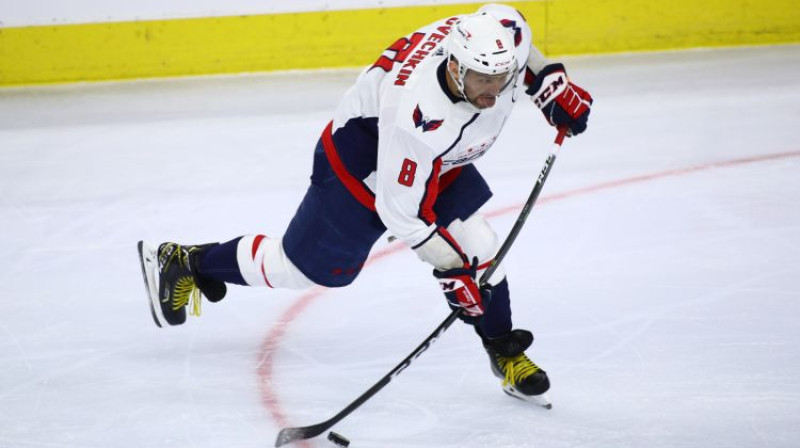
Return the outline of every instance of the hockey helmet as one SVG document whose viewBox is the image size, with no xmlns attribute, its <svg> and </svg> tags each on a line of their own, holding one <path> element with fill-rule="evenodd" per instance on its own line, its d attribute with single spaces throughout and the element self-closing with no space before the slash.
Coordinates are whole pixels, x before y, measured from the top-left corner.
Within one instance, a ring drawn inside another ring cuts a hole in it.
<svg viewBox="0 0 800 448">
<path fill-rule="evenodd" d="M 458 64 L 458 77 L 455 81 L 462 96 L 466 98 L 464 91 L 464 82 L 469 71 L 484 75 L 505 75 L 503 86 L 501 93 L 505 91 L 516 82 L 518 65 L 514 42 L 514 36 L 493 15 L 483 12 L 464 16 L 454 24 L 448 36 L 446 48 L 448 52 L 448 59 L 455 59 Z"/>
</svg>

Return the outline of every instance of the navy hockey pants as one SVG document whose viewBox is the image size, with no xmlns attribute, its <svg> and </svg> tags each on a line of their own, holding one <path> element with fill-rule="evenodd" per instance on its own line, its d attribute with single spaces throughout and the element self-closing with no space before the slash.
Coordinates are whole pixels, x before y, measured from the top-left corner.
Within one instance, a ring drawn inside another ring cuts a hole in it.
<svg viewBox="0 0 800 448">
<path fill-rule="evenodd" d="M 374 243 L 385 233 L 386 229 L 376 212 L 369 209 L 356 200 L 333 171 L 320 142 L 316 148 L 310 186 L 283 238 L 283 243 L 286 254 L 296 267 L 313 282 L 328 287 L 340 287 L 352 283 L 360 272 Z M 456 219 L 465 220 L 480 209 L 492 195 L 490 187 L 472 164 L 463 167 L 456 179 L 440 192 L 433 207 L 437 217 L 437 224 L 446 227 Z M 485 336 L 496 336 L 511 330 L 511 313 L 507 282 L 503 281 L 494 288 L 492 301 L 481 326 Z"/>
</svg>

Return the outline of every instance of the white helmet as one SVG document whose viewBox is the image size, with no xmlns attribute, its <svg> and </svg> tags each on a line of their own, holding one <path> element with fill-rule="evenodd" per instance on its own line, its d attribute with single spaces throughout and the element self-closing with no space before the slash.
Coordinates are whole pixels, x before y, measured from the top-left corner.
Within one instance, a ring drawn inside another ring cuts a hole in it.
<svg viewBox="0 0 800 448">
<path fill-rule="evenodd" d="M 468 70 L 487 75 L 508 74 L 505 90 L 516 78 L 518 66 L 513 36 L 510 30 L 506 28 L 493 16 L 485 12 L 464 16 L 454 24 L 448 36 L 446 48 L 449 54 L 448 58 L 454 57 L 458 63 L 459 78 L 456 83 L 462 96 L 466 98 L 464 91 L 464 80 Z"/>
</svg>

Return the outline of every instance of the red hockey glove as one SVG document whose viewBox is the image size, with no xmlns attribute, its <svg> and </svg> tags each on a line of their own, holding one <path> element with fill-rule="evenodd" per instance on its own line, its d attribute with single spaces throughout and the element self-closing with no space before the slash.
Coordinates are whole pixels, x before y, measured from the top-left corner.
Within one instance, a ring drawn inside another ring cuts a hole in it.
<svg viewBox="0 0 800 448">
<path fill-rule="evenodd" d="M 550 124 L 557 127 L 565 126 L 569 128 L 568 135 L 572 136 L 582 133 L 587 127 L 588 118 L 593 100 L 590 94 L 570 81 L 562 64 L 558 63 L 545 66 L 525 92 L 531 96 L 534 103 L 543 113 Z"/>
<path fill-rule="evenodd" d="M 490 298 L 489 290 L 484 291 L 479 288 L 475 280 L 478 264 L 478 258 L 474 257 L 471 266 L 465 263 L 464 267 L 449 269 L 444 271 L 434 270 L 433 274 L 438 280 L 451 309 L 463 308 L 462 319 L 466 322 L 474 324 L 483 313 Z"/>
</svg>

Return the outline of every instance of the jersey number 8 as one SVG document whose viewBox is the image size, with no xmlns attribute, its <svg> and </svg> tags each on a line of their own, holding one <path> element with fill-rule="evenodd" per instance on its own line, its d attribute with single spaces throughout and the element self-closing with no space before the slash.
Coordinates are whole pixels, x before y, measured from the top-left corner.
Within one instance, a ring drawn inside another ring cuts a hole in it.
<svg viewBox="0 0 800 448">
<path fill-rule="evenodd" d="M 412 161 L 407 158 L 404 159 L 402 168 L 398 178 L 398 183 L 405 186 L 410 187 L 414 184 L 415 176 L 417 166 L 416 162 Z"/>
</svg>

